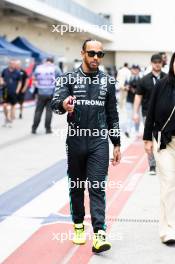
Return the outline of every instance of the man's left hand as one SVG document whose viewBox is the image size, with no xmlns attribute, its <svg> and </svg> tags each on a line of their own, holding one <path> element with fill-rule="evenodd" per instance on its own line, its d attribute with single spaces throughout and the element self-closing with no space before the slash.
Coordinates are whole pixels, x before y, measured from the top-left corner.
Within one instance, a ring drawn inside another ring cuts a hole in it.
<svg viewBox="0 0 175 264">
<path fill-rule="evenodd" d="M 114 166 L 120 163 L 121 157 L 120 147 L 119 146 L 115 146 L 117 147 L 114 147 L 113 154 L 112 165 Z"/>
</svg>

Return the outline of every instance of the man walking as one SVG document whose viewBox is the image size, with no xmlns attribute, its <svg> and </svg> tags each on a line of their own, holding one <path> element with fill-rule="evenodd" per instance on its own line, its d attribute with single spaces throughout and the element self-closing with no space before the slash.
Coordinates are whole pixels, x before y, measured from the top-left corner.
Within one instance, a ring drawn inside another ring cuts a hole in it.
<svg viewBox="0 0 175 264">
<path fill-rule="evenodd" d="M 153 54 L 151 58 L 152 71 L 143 77 L 140 81 L 137 89 L 136 92 L 134 103 L 134 113 L 133 118 L 136 123 L 139 123 L 140 119 L 139 112 L 141 104 L 142 104 L 142 110 L 143 120 L 145 124 L 145 122 L 148 109 L 150 97 L 155 85 L 157 81 L 158 80 L 166 76 L 166 74 L 161 70 L 162 68 L 162 58 L 160 54 Z M 156 173 L 156 163 L 153 154 L 149 154 L 151 155 L 148 155 L 148 159 L 150 170 L 150 175 L 155 175 Z"/>
<path fill-rule="evenodd" d="M 5 124 L 3 125 L 11 127 L 12 122 L 15 118 L 15 106 L 17 102 L 17 95 L 19 92 L 21 88 L 21 78 L 20 73 L 16 68 L 16 62 L 15 60 L 11 60 L 9 63 L 9 64 L 8 68 L 4 69 L 1 76 L 2 77 L 3 95 L 3 106 L 5 118 Z M 10 105 L 10 110 L 9 108 Z"/>
<path fill-rule="evenodd" d="M 23 113 L 23 106 L 25 95 L 26 89 L 27 91 L 28 83 L 28 76 L 26 72 L 21 66 L 21 62 L 22 61 L 18 60 L 16 62 L 16 69 L 20 72 L 21 80 L 21 86 L 19 91 L 17 95 L 17 100 L 20 106 L 20 109 L 19 118 L 22 119 Z"/>
<path fill-rule="evenodd" d="M 45 124 L 46 134 L 48 134 L 52 133 L 51 126 L 52 115 L 52 111 L 50 105 L 53 95 L 55 87 L 56 69 L 54 62 L 52 58 L 47 58 L 46 62 L 36 67 L 34 75 L 35 75 L 35 84 L 37 88 L 38 92 L 37 102 L 35 111 L 33 124 L 32 127 L 32 133 L 35 134 L 40 122 L 41 118 L 44 108 L 46 108 Z"/>
<path fill-rule="evenodd" d="M 74 187 L 70 187 L 70 205 L 72 217 L 74 224 L 74 237 L 73 242 L 76 244 L 83 244 L 86 242 L 84 226 L 83 222 L 85 214 L 84 201 L 84 195 L 85 185 L 82 185 L 83 182 L 88 181 L 88 187 L 89 191 L 91 219 L 94 233 L 93 244 L 92 251 L 98 253 L 110 249 L 111 244 L 106 241 L 105 208 L 105 191 L 103 183 L 105 182 L 108 170 L 109 160 L 109 152 L 108 137 L 102 137 L 100 133 L 104 130 L 108 132 L 112 130 L 116 133 L 110 134 L 110 138 L 114 146 L 113 156 L 113 166 L 119 162 L 121 157 L 120 150 L 120 144 L 118 112 L 116 108 L 115 85 L 115 81 L 98 69 L 104 55 L 102 44 L 100 42 L 88 39 L 84 42 L 81 53 L 83 61 L 82 65 L 77 69 L 71 73 L 64 75 L 64 84 L 60 78 L 51 104 L 54 112 L 61 114 L 68 112 L 68 121 L 69 127 L 67 139 L 68 171 L 69 182 L 75 182 Z M 72 137 L 69 132 L 71 129 L 76 133 Z M 80 135 L 83 131 L 87 134 Z M 70 104 L 73 99 L 74 105 Z M 95 129 L 96 133 L 92 134 Z"/>
</svg>

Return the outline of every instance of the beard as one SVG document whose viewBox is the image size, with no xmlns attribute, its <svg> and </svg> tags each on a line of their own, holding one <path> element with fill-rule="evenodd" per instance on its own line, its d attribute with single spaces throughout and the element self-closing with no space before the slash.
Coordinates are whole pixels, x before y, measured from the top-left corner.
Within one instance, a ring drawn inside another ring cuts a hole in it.
<svg viewBox="0 0 175 264">
<path fill-rule="evenodd" d="M 97 71 L 99 66 L 99 62 L 95 61 L 93 61 L 89 62 L 86 58 L 84 61 L 87 67 L 90 71 Z"/>
</svg>

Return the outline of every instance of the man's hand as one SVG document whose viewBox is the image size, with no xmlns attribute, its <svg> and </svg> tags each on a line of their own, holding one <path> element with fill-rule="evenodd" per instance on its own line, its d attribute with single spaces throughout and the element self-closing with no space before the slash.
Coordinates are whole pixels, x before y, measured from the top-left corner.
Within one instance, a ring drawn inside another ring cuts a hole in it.
<svg viewBox="0 0 175 264">
<path fill-rule="evenodd" d="M 148 154 L 152 154 L 153 152 L 153 142 L 151 141 L 144 141 L 144 144 L 145 150 Z"/>
<path fill-rule="evenodd" d="M 16 94 L 19 94 L 22 84 L 21 80 L 20 82 L 19 80 L 18 85 L 16 90 Z"/>
<path fill-rule="evenodd" d="M 134 113 L 133 115 L 133 119 L 134 123 L 138 124 L 140 121 L 140 117 L 138 113 Z"/>
<path fill-rule="evenodd" d="M 134 123 L 138 124 L 140 121 L 139 111 L 140 109 L 143 97 L 142 95 L 135 94 L 134 104 L 133 109 L 134 109 L 133 111 L 134 115 L 133 113 L 133 119 Z"/>
<path fill-rule="evenodd" d="M 125 85 L 124 88 L 125 86 L 125 91 L 129 91 L 129 85 Z"/>
<path fill-rule="evenodd" d="M 120 163 L 121 157 L 120 147 L 119 146 L 115 146 L 117 147 L 114 147 L 113 154 L 112 165 L 114 166 Z"/>
<path fill-rule="evenodd" d="M 5 84 L 3 79 L 4 78 L 0 77 L 0 85 L 4 85 Z"/>
<path fill-rule="evenodd" d="M 72 113 L 74 110 L 74 105 L 69 103 L 71 102 L 70 101 L 74 100 L 77 98 L 74 96 L 68 96 L 63 102 L 63 107 L 65 110 L 66 111 L 69 113 Z"/>
<path fill-rule="evenodd" d="M 26 92 L 28 87 L 29 81 L 28 77 L 25 82 L 25 84 L 21 92 L 24 93 Z"/>
</svg>

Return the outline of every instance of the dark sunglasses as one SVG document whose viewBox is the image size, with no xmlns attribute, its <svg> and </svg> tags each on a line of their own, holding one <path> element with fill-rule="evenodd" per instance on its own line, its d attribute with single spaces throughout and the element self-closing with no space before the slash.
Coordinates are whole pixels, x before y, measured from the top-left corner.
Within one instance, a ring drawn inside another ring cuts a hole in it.
<svg viewBox="0 0 175 264">
<path fill-rule="evenodd" d="M 96 54 L 98 58 L 103 58 L 105 54 L 104 52 L 100 51 L 96 52 L 96 51 L 91 50 L 89 51 L 85 51 L 87 52 L 89 57 L 94 57 Z"/>
</svg>

